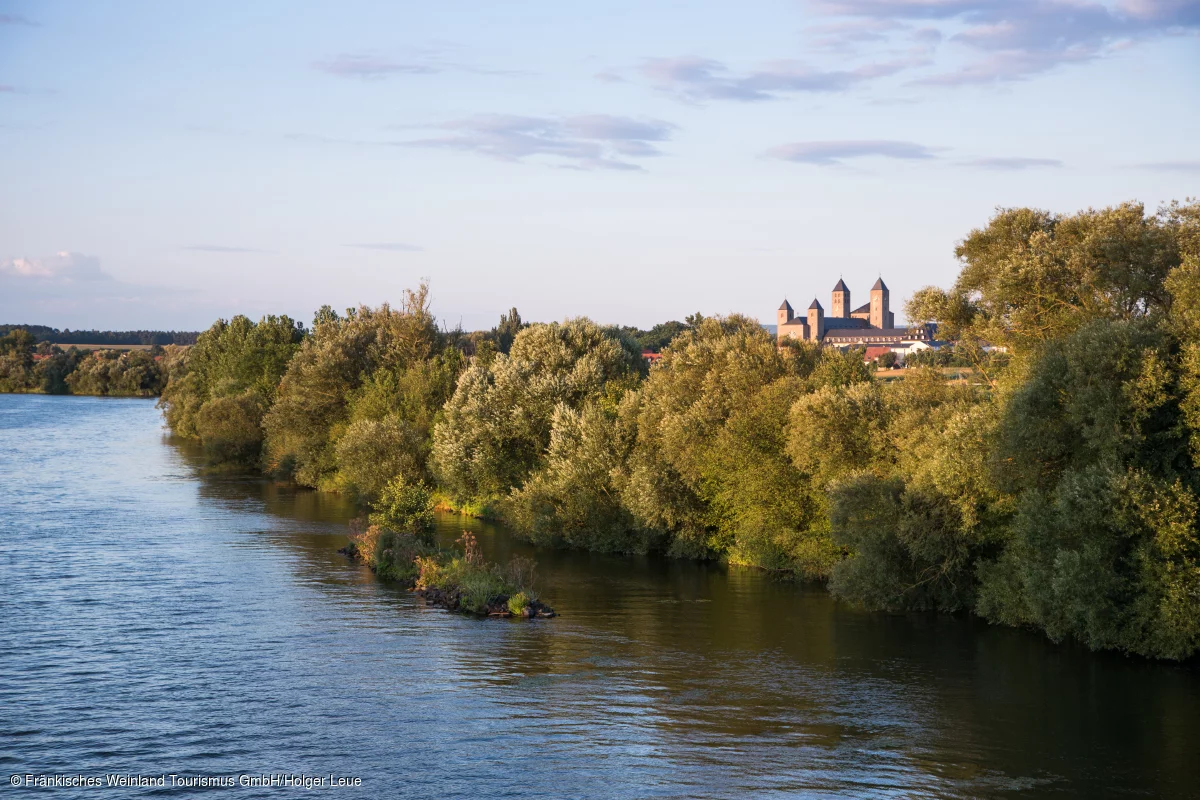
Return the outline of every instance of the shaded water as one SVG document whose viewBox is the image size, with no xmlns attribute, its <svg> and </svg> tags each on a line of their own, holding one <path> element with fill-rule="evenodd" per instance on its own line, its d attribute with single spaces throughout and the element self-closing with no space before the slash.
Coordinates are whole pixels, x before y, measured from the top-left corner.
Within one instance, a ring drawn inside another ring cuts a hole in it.
<svg viewBox="0 0 1200 800">
<path fill-rule="evenodd" d="M 1195 796 L 1200 778 L 1200 671 L 1053 645 L 1037 635 L 946 616 L 865 614 L 838 605 L 821 591 L 777 582 L 759 572 L 669 560 L 537 551 L 540 591 L 563 616 L 550 621 L 474 620 L 426 608 L 338 554 L 351 510 L 340 498 L 248 479 L 202 476 L 186 450 L 167 441 L 152 401 L 0 395 L 0 784 L 12 773 L 235 775 L 269 773 L 361 776 L 363 797 L 886 797 Z M 448 541 L 470 527 L 493 559 L 533 551 L 494 526 L 443 516 L 439 530 Z M 65 789 L 55 796 L 189 794 L 168 789 Z M 238 797 L 301 795 L 300 790 L 238 789 Z"/>
</svg>

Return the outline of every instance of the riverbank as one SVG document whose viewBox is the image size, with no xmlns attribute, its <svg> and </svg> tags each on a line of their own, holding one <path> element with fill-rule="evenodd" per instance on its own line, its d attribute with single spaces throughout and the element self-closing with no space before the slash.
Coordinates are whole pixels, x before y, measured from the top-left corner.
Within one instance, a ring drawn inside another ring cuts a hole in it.
<svg viewBox="0 0 1200 800">
<path fill-rule="evenodd" d="M 537 564 L 530 558 L 515 556 L 503 566 L 485 561 L 473 533 L 465 530 L 456 544 L 462 548 L 462 553 L 435 547 L 430 540 L 411 533 L 400 533 L 371 526 L 363 530 L 351 523 L 351 542 L 338 552 L 364 563 L 381 579 L 400 583 L 428 605 L 476 616 L 551 618 L 557 616 L 553 608 L 540 601 L 533 587 Z"/>
</svg>

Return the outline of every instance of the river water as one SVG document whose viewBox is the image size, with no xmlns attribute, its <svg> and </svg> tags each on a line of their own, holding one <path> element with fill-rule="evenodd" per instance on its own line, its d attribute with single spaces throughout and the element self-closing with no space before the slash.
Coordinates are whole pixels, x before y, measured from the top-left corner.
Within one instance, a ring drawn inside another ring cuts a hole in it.
<svg viewBox="0 0 1200 800">
<path fill-rule="evenodd" d="M 868 614 L 837 604 L 820 590 L 775 580 L 760 572 L 678 561 L 531 550 L 494 526 L 456 517 L 438 519 L 447 542 L 469 527 L 492 558 L 535 554 L 542 596 L 562 614 L 554 620 L 475 620 L 428 608 L 339 555 L 351 510 L 340 498 L 246 478 L 206 476 L 189 450 L 169 441 L 152 401 L 0 395 L 0 780 L 8 791 L 9 774 L 301 775 L 359 777 L 363 787 L 336 791 L 364 797 L 1189 797 L 1200 791 L 1200 667 L 1152 663 L 1050 643 L 1036 634 L 949 616 Z M 186 796 L 200 790 L 60 788 L 54 796 Z M 228 789 L 238 797 L 312 795 L 288 787 Z"/>
</svg>

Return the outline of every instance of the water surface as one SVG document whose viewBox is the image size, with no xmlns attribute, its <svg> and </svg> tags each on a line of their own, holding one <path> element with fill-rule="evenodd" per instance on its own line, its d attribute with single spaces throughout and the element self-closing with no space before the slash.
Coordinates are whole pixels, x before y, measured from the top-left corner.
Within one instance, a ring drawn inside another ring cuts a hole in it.
<svg viewBox="0 0 1200 800">
<path fill-rule="evenodd" d="M 1200 785 L 1200 671 L 1193 665 L 1163 665 L 1049 643 L 1036 634 L 949 616 L 866 614 L 840 605 L 818 590 L 775 581 L 763 573 L 688 562 L 531 550 L 497 527 L 450 516 L 438 520 L 447 542 L 469 527 L 492 558 L 535 554 L 542 594 L 563 616 L 550 621 L 474 620 L 427 608 L 338 554 L 352 510 L 342 499 L 253 479 L 204 475 L 191 451 L 168 440 L 152 400 L 0 395 L 0 783 L 13 773 L 238 775 L 268 773 L 360 776 L 363 797 L 1190 797 Z M 54 796 L 158 796 L 171 791 L 68 789 Z M 301 791 L 238 789 L 237 797 L 284 796 Z"/>
</svg>

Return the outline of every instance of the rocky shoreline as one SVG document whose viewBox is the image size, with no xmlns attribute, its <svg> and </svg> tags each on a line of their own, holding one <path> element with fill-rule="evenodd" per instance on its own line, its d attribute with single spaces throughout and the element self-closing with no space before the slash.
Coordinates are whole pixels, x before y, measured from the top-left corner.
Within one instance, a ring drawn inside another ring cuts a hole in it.
<svg viewBox="0 0 1200 800">
<path fill-rule="evenodd" d="M 509 617 L 516 616 L 527 618 L 552 618 L 558 615 L 553 609 L 535 600 L 531 600 L 520 614 L 515 615 L 509 610 L 508 603 L 510 599 L 508 595 L 496 595 L 489 599 L 486 605 L 486 613 L 461 608 L 461 593 L 456 591 L 447 591 L 437 588 L 415 590 L 416 596 L 424 601 L 426 605 L 479 616 Z"/>
</svg>

